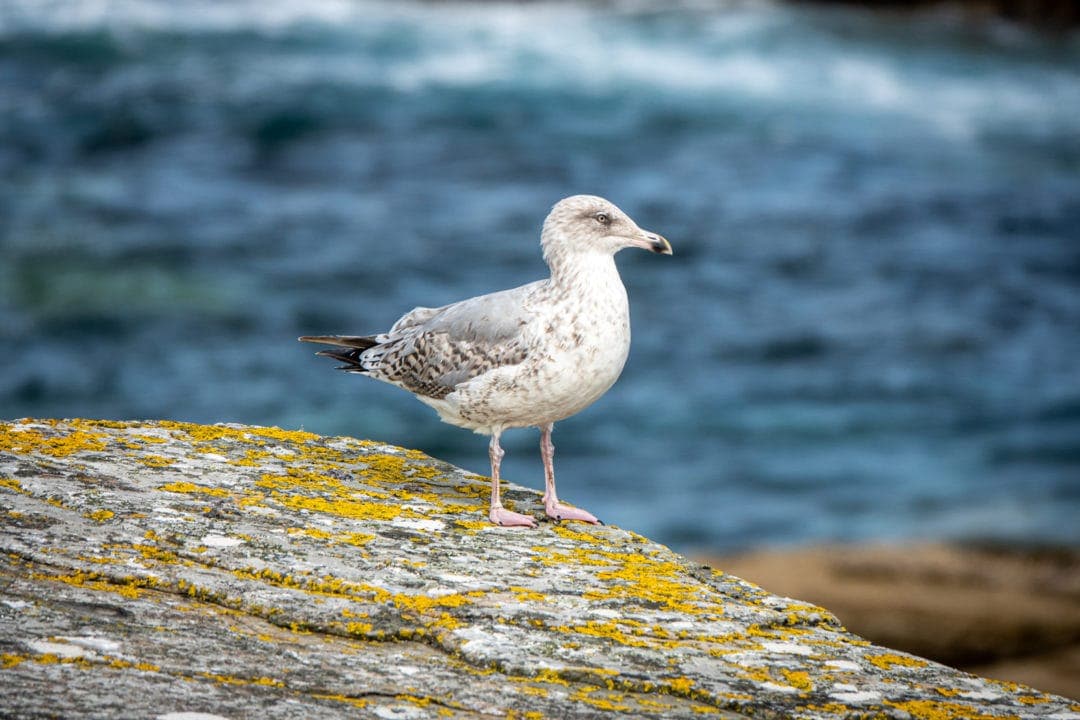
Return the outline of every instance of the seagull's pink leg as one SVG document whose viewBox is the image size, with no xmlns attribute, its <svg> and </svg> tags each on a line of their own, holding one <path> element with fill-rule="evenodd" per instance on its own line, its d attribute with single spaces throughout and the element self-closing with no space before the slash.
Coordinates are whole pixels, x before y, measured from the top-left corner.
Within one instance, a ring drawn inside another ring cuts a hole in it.
<svg viewBox="0 0 1080 720">
<path fill-rule="evenodd" d="M 554 447 L 551 436 L 554 425 L 550 423 L 541 427 L 541 451 L 545 473 L 545 493 L 543 499 L 547 516 L 557 520 L 577 520 L 594 524 L 602 524 L 595 516 L 584 510 L 559 503 L 556 493 L 553 465 Z"/>
<path fill-rule="evenodd" d="M 499 443 L 500 432 L 496 431 L 492 435 L 489 447 L 489 453 L 491 464 L 491 475 L 492 479 L 491 502 L 489 516 L 492 523 L 502 526 L 515 526 L 536 527 L 536 520 L 532 517 L 507 510 L 502 505 L 500 500 L 499 475 L 500 465 L 504 452 Z"/>
</svg>

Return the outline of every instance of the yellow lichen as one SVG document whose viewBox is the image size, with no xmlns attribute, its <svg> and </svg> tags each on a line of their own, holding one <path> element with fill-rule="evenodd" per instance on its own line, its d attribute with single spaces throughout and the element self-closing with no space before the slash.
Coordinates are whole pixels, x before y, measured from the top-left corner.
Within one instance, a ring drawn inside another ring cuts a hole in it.
<svg viewBox="0 0 1080 720">
<path fill-rule="evenodd" d="M 319 512 L 340 517 L 363 520 L 390 520 L 398 517 L 405 512 L 400 507 L 390 504 L 344 499 L 329 500 L 325 498 L 290 495 L 286 495 L 275 491 L 271 494 L 275 500 L 283 505 L 292 509 Z"/>
<path fill-rule="evenodd" d="M 513 593 L 518 600 L 522 602 L 544 602 L 547 600 L 547 596 L 542 593 L 530 590 L 526 588 L 518 586 L 511 586 L 507 589 Z"/>
<path fill-rule="evenodd" d="M 979 712 L 971 706 L 965 704 L 931 700 L 913 700 L 897 702 L 885 700 L 883 704 L 905 711 L 917 720 L 1020 720 L 1016 715 L 987 714 Z"/>
<path fill-rule="evenodd" d="M 71 425 L 78 428 L 98 428 L 121 429 L 127 429 L 139 426 L 143 424 L 136 421 L 123 421 L 99 419 L 73 419 L 66 421 Z"/>
<path fill-rule="evenodd" d="M 294 535 L 306 535 L 313 538 L 322 539 L 330 539 L 334 535 L 329 531 L 318 528 L 304 527 L 289 527 L 286 532 L 291 536 Z"/>
<path fill-rule="evenodd" d="M 1051 702 L 1050 698 L 1045 696 L 1021 696 L 1016 699 L 1021 703 L 1027 705 L 1032 705 L 1045 704 Z"/>
<path fill-rule="evenodd" d="M 23 494 L 29 494 L 29 492 L 23 488 L 18 480 L 14 478 L 0 478 L 0 488 L 5 488 Z"/>
<path fill-rule="evenodd" d="M 346 703 L 358 708 L 363 708 L 367 706 L 369 701 L 364 698 L 356 698 L 338 694 L 311 693 L 311 697 L 316 699 L 333 701 Z"/>
<path fill-rule="evenodd" d="M 144 672 L 157 672 L 161 670 L 160 666 L 154 664 L 143 662 L 133 662 L 118 658 L 111 658 L 107 656 L 105 658 L 108 662 L 109 667 L 116 669 L 135 669 Z"/>
<path fill-rule="evenodd" d="M 531 680 L 551 684 L 556 684 L 568 687 L 570 683 L 559 675 L 557 671 L 550 669 L 541 669 L 533 678 L 522 678 L 522 680 Z"/>
<path fill-rule="evenodd" d="M 619 553 L 596 551 L 599 555 L 619 563 L 617 569 L 598 572 L 597 579 L 609 581 L 621 581 L 617 584 L 611 583 L 604 590 L 591 590 L 583 593 L 583 598 L 600 600 L 612 598 L 623 598 L 651 604 L 658 604 L 668 609 L 695 615 L 703 613 L 701 604 L 691 599 L 701 596 L 700 586 L 682 581 L 683 574 L 682 567 L 676 562 L 657 560 L 639 553 Z"/>
<path fill-rule="evenodd" d="M 24 662 L 28 659 L 26 656 L 7 653 L 0 654 L 0 669 L 6 669 L 14 667 Z"/>
<path fill-rule="evenodd" d="M 262 504 L 265 499 L 265 495 L 254 492 L 246 491 L 243 496 L 235 499 L 237 506 L 242 507 L 248 507 Z"/>
<path fill-rule="evenodd" d="M 617 621 L 599 621 L 591 620 L 584 623 L 572 626 L 563 625 L 553 627 L 559 631 L 607 639 L 622 645 L 630 647 L 653 647 L 674 648 L 678 643 L 660 638 L 653 637 L 651 629 L 634 620 L 624 618 Z"/>
<path fill-rule="evenodd" d="M 637 699 L 638 705 L 645 708 L 665 711 L 672 710 L 675 706 L 670 703 L 662 702 L 650 698 L 642 697 Z"/>
<path fill-rule="evenodd" d="M 463 485 L 455 486 L 454 491 L 461 495 L 487 501 L 490 493 L 490 484 L 485 482 L 478 482 L 470 485 Z"/>
<path fill-rule="evenodd" d="M 177 493 L 194 494 L 202 494 L 217 497 L 226 497 L 230 494 L 227 490 L 220 488 L 216 488 L 198 485 L 185 481 L 178 481 L 163 485 L 158 488 L 160 490 Z"/>
<path fill-rule="evenodd" d="M 811 704 L 811 705 L 800 706 L 797 710 L 804 710 L 810 712 L 837 715 L 843 717 L 847 716 L 851 711 L 850 707 L 841 703 L 831 702 L 818 705 Z M 746 697 L 748 700 L 753 698 Z"/>
<path fill-rule="evenodd" d="M 352 532 L 350 533 L 344 533 L 334 536 L 335 541 L 355 546 L 363 546 L 375 538 L 375 535 L 359 532 Z"/>
<path fill-rule="evenodd" d="M 296 527 L 292 527 L 287 530 L 289 535 L 303 535 L 321 540 L 325 540 L 332 544 L 347 544 L 355 546 L 363 546 L 375 538 L 372 534 L 358 532 L 338 533 L 334 533 L 320 528 L 306 527 L 302 528 Z"/>
<path fill-rule="evenodd" d="M 299 430 L 286 430 L 276 427 L 248 427 L 245 431 L 252 435 L 263 438 L 275 440 L 293 445 L 301 445 L 311 443 L 323 442 L 323 438 L 319 435 L 310 432 Z"/>
<path fill-rule="evenodd" d="M 429 465 L 406 461 L 410 459 L 404 456 L 385 453 L 383 454 L 372 454 L 361 457 L 361 462 L 366 466 L 360 473 L 366 477 L 381 481 L 399 481 L 408 477 L 430 479 L 438 476 L 440 472 L 435 468 Z M 420 458 L 426 457 L 421 454 Z"/>
<path fill-rule="evenodd" d="M 88 518 L 100 523 L 106 522 L 114 516 L 114 512 L 106 509 L 100 509 L 95 511 L 84 513 L 84 517 Z"/>
<path fill-rule="evenodd" d="M 585 532 L 580 532 L 561 525 L 554 525 L 553 532 L 557 535 L 572 540 L 585 543 L 595 543 L 602 542 L 601 538 Z"/>
<path fill-rule="evenodd" d="M 124 561 L 119 558 L 103 556 L 84 555 L 80 554 L 76 559 L 86 562 L 98 564 L 118 564 Z"/>
<path fill-rule="evenodd" d="M 300 574 L 295 576 L 281 573 L 269 568 L 259 569 L 248 567 L 231 570 L 232 574 L 241 579 L 260 581 L 277 586 L 298 589 L 316 595 L 369 600 L 380 603 L 388 601 L 394 596 L 385 589 L 365 584 L 346 581 L 332 576 L 313 577 Z"/>
<path fill-rule="evenodd" d="M 587 686 L 579 688 L 569 695 L 569 700 L 583 703 L 601 710 L 611 712 L 627 712 L 631 710 L 629 706 L 620 702 L 625 698 L 622 693 L 604 692 L 594 687 Z"/>
<path fill-rule="evenodd" d="M 685 677 L 680 677 L 674 679 L 668 680 L 664 683 L 671 692 L 682 695 L 690 693 L 695 682 L 691 678 Z"/>
<path fill-rule="evenodd" d="M 739 676 L 757 683 L 775 682 L 768 668 L 758 667 L 740 668 Z"/>
<path fill-rule="evenodd" d="M 370 634 L 374 626 L 370 623 L 350 622 L 346 624 L 346 631 L 352 635 L 360 635 L 362 636 Z"/>
<path fill-rule="evenodd" d="M 520 688 L 521 692 L 527 695 L 542 697 L 546 697 L 548 695 L 548 691 L 546 688 L 537 686 L 529 686 L 527 685 Z"/>
<path fill-rule="evenodd" d="M 62 582 L 69 585 L 100 591 L 112 592 L 130 598 L 138 598 L 141 594 L 140 588 L 153 586 L 154 582 L 152 578 L 125 578 L 121 580 L 112 580 L 100 573 L 75 570 L 65 575 L 55 575 L 43 573 L 32 573 L 31 577 L 35 579 Z"/>
<path fill-rule="evenodd" d="M 797 688 L 803 691 L 809 691 L 813 690 L 813 684 L 810 679 L 808 672 L 804 671 L 794 671 L 784 668 L 780 671 L 789 686 Z"/>
<path fill-rule="evenodd" d="M 420 707 L 426 707 L 433 702 L 438 702 L 434 698 L 427 696 L 422 696 L 405 693 L 395 695 L 395 699 L 401 701 L 408 702 Z"/>
<path fill-rule="evenodd" d="M 199 672 L 195 676 L 211 680 L 223 685 L 258 685 L 279 688 L 286 687 L 284 682 L 263 676 L 254 678 L 242 678 L 234 676 L 205 672 Z"/>
<path fill-rule="evenodd" d="M 256 467 L 262 465 L 262 460 L 272 455 L 269 451 L 250 449 L 246 449 L 243 458 L 233 459 L 227 460 L 228 464 L 247 467 Z"/>
<path fill-rule="evenodd" d="M 472 520 L 465 518 L 455 518 L 454 521 L 455 525 L 470 531 L 475 532 L 486 529 L 493 526 L 489 520 Z M 476 508 L 470 508 L 474 510 Z"/>
<path fill-rule="evenodd" d="M 155 546 L 146 544 L 134 544 L 130 547 L 137 552 L 145 559 L 158 561 L 168 563 L 175 563 L 180 559 L 176 554 L 170 551 L 161 549 Z"/>
<path fill-rule="evenodd" d="M 916 658 L 898 654 L 887 653 L 878 655 L 866 655 L 865 659 L 869 662 L 877 667 L 885 670 L 889 670 L 896 666 L 908 668 L 922 668 L 927 666 L 929 662 Z"/>
<path fill-rule="evenodd" d="M 421 595 L 393 594 L 392 599 L 395 606 L 401 609 L 424 614 L 434 608 L 447 608 L 458 607 L 471 603 L 476 598 L 482 597 L 485 593 L 481 591 L 473 591 L 466 593 L 457 593 L 436 597 Z"/>
<path fill-rule="evenodd" d="M 139 462 L 149 467 L 156 468 L 166 467 L 175 463 L 175 460 L 160 455 L 152 454 L 139 455 L 138 458 Z"/>
<path fill-rule="evenodd" d="M 85 451 L 102 451 L 106 445 L 101 434 L 75 430 L 69 433 L 47 435 L 33 428 L 20 429 L 14 425 L 0 425 L 0 451 L 6 451 L 20 454 L 39 453 L 59 458 Z"/>
</svg>

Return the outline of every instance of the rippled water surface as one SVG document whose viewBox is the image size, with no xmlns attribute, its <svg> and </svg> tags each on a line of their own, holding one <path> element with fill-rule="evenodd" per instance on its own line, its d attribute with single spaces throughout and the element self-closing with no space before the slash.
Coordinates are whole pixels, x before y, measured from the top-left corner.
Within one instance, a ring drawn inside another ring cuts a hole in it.
<svg viewBox="0 0 1080 720">
<path fill-rule="evenodd" d="M 435 305 L 537 279 L 545 272 L 536 240 L 545 211 L 562 196 L 582 192 L 606 195 L 676 247 L 672 259 L 626 251 L 619 258 L 632 303 L 634 343 L 624 377 L 599 403 L 555 430 L 561 495 L 611 521 L 684 548 L 827 540 L 964 537 L 1080 543 L 1080 82 L 1080 40 L 991 25 L 972 27 L 945 15 L 883 17 L 751 3 L 729 5 L 494 3 L 56 1 L 8 0 L 0 15 L 0 416 L 79 416 L 249 422 L 376 438 L 415 447 L 486 474 L 486 439 L 440 423 L 431 411 L 397 389 L 332 371 L 294 339 L 301 333 L 380 331 L 413 305 Z M 508 478 L 542 487 L 536 432 L 518 430 L 506 436 Z"/>
</svg>

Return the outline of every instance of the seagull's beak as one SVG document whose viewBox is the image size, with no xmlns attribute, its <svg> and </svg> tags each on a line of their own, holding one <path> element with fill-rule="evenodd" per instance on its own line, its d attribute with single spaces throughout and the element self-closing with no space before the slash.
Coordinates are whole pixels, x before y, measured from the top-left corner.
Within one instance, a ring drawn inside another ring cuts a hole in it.
<svg viewBox="0 0 1080 720">
<path fill-rule="evenodd" d="M 630 240 L 631 245 L 647 250 L 654 253 L 666 255 L 672 255 L 673 251 L 671 246 L 667 239 L 657 234 L 646 231 L 642 231 L 640 235 Z"/>
</svg>

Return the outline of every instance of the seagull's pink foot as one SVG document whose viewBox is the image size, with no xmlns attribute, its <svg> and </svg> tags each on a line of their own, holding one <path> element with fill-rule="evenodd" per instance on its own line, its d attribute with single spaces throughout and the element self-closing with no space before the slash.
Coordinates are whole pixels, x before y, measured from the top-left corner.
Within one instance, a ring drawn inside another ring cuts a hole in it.
<svg viewBox="0 0 1080 720">
<path fill-rule="evenodd" d="M 556 502 L 553 503 L 545 503 L 545 510 L 548 517 L 558 521 L 576 520 L 592 524 L 604 524 L 590 513 L 582 509 L 569 506 Z"/>
<path fill-rule="evenodd" d="M 489 513 L 489 517 L 492 523 L 505 527 L 519 526 L 528 527 L 537 527 L 537 522 L 532 516 L 520 514 L 506 509 L 502 507 L 492 507 Z"/>
</svg>

